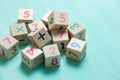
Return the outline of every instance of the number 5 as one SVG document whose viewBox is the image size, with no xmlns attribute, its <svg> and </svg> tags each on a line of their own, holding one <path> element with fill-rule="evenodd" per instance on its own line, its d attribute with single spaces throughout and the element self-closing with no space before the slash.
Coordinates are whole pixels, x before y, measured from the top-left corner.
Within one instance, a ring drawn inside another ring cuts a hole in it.
<svg viewBox="0 0 120 80">
<path fill-rule="evenodd" d="M 62 13 L 60 15 L 60 22 L 63 22 L 61 23 L 65 22 L 66 18 L 65 20 L 65 15 L 66 14 Z"/>
<path fill-rule="evenodd" d="M 26 18 L 29 18 L 30 16 L 30 11 L 26 10 L 25 12 L 24 10 L 24 16 L 22 17 Z"/>
</svg>

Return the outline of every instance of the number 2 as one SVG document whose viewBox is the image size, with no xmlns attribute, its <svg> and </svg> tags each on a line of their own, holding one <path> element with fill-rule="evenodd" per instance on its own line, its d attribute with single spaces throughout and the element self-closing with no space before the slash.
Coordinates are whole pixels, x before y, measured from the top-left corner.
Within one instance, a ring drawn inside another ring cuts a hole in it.
<svg viewBox="0 0 120 80">
<path fill-rule="evenodd" d="M 50 47 L 49 49 L 51 52 L 51 54 L 56 54 L 55 49 L 55 47 Z"/>
<path fill-rule="evenodd" d="M 29 18 L 30 16 L 30 11 L 26 10 L 25 12 L 24 10 L 24 16 L 22 17 L 26 18 Z"/>
</svg>

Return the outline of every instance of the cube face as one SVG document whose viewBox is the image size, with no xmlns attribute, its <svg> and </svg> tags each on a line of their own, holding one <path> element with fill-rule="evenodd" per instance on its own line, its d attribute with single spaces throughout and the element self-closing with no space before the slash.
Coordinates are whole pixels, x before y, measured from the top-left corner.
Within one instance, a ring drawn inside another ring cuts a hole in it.
<svg viewBox="0 0 120 80">
<path fill-rule="evenodd" d="M 70 38 L 74 37 L 75 38 L 82 40 L 85 40 L 85 36 L 86 30 L 80 23 L 79 21 L 75 21 L 71 22 L 68 28 L 69 34 L 70 34 Z"/>
<path fill-rule="evenodd" d="M 40 65 L 42 62 L 43 64 L 43 53 L 40 49 L 35 46 L 37 45 L 31 44 L 33 45 L 29 46 L 23 50 L 22 51 L 22 55 L 21 53 L 23 63 L 27 65 L 29 68 L 33 69 Z"/>
<path fill-rule="evenodd" d="M 13 57 L 18 51 L 18 41 L 11 36 L 9 35 L 6 36 L 0 39 L 0 51 L 1 55 L 7 59 L 9 59 Z"/>
<path fill-rule="evenodd" d="M 57 30 L 66 29 L 68 26 L 68 14 L 66 12 L 60 11 L 54 11 L 49 15 L 48 19 L 49 25 L 49 30 Z"/>
<path fill-rule="evenodd" d="M 75 61 L 76 61 L 80 62 L 84 55 L 85 55 L 86 51 L 86 42 L 75 38 L 72 38 L 68 44 L 67 47 L 67 54 L 66 52 L 67 58 L 74 60 Z"/>
<path fill-rule="evenodd" d="M 25 44 L 26 44 L 28 40 L 27 39 L 27 35 L 28 33 L 25 23 L 21 23 L 19 24 L 11 25 L 10 27 L 11 35 L 18 40 L 20 45 Z"/>
<path fill-rule="evenodd" d="M 46 32 L 47 30 L 47 29 L 43 22 L 41 21 L 37 21 L 35 22 L 34 22 L 30 24 L 28 24 L 28 28 L 29 32 L 34 32 L 39 29 L 41 28 L 45 28 Z"/>
<path fill-rule="evenodd" d="M 43 21 L 46 26 L 48 26 L 48 16 L 54 11 L 49 11 L 40 19 Z"/>
<path fill-rule="evenodd" d="M 58 46 L 59 50 L 66 50 L 66 47 L 69 41 L 68 32 L 67 30 L 53 30 L 52 33 L 52 35 L 54 43 L 56 43 Z"/>
<path fill-rule="evenodd" d="M 60 65 L 60 54 L 59 50 L 57 46 L 57 44 L 51 44 L 53 45 L 48 45 L 44 47 L 43 46 L 43 50 L 45 58 L 45 66 L 48 67 L 52 67 Z"/>
<path fill-rule="evenodd" d="M 34 13 L 33 10 L 29 9 L 19 9 L 18 16 L 18 23 L 20 23 L 29 22 L 29 23 L 33 22 L 33 20 L 34 16 L 33 18 Z"/>
<path fill-rule="evenodd" d="M 51 40 L 51 38 L 47 31 L 43 28 L 40 29 L 35 32 L 30 32 L 32 33 L 28 34 L 29 39 L 32 41 L 40 48 L 46 44 Z"/>
</svg>

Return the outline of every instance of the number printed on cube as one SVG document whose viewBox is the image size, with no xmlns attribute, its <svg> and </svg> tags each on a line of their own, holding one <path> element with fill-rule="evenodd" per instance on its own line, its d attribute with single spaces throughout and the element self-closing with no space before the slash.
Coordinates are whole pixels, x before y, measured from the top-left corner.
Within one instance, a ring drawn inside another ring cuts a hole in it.
<svg viewBox="0 0 120 80">
<path fill-rule="evenodd" d="M 10 31 L 12 36 L 18 40 L 20 45 L 27 44 L 28 42 L 27 35 L 28 33 L 25 23 L 18 23 L 20 24 L 15 24 L 10 26 Z"/>
<path fill-rule="evenodd" d="M 43 22 L 41 20 L 39 21 L 38 21 L 28 24 L 28 28 L 29 32 L 34 32 L 39 29 L 44 27 L 47 32 L 47 29 Z"/>
<path fill-rule="evenodd" d="M 68 14 L 66 12 L 60 11 L 54 11 L 49 15 L 48 19 L 49 25 L 49 30 L 59 30 L 66 29 L 68 26 Z"/>
<path fill-rule="evenodd" d="M 47 28 L 48 28 L 48 16 L 54 11 L 49 11 L 40 19 L 43 21 Z"/>
<path fill-rule="evenodd" d="M 68 28 L 70 38 L 74 37 L 75 38 L 82 40 L 85 40 L 85 36 L 86 30 L 83 26 L 84 25 L 81 25 L 79 21 L 74 21 L 71 23 L 70 24 Z"/>
<path fill-rule="evenodd" d="M 67 30 L 52 30 L 54 31 L 50 31 L 52 32 L 53 42 L 57 44 L 60 51 L 61 50 L 66 50 L 66 47 L 69 41 L 68 32 Z"/>
<path fill-rule="evenodd" d="M 33 44 L 29 46 L 23 50 L 22 51 L 22 55 L 21 53 L 23 63 L 27 65 L 30 69 L 33 69 L 37 67 L 42 63 L 43 63 L 43 52 L 38 48 L 37 47 L 35 44 Z"/>
<path fill-rule="evenodd" d="M 67 50 L 66 54 L 67 58 L 68 58 L 75 61 L 80 62 L 84 56 L 86 52 L 86 42 L 75 38 L 72 38 L 68 44 L 67 46 Z"/>
<path fill-rule="evenodd" d="M 48 45 L 43 47 L 43 50 L 45 58 L 45 67 L 52 67 L 60 65 L 60 58 L 61 56 L 59 50 L 57 46 L 57 44 L 51 44 L 53 45 Z"/>
<path fill-rule="evenodd" d="M 11 36 L 9 35 L 6 36 L 0 39 L 0 53 L 4 58 L 9 59 L 13 57 L 14 55 L 18 53 L 18 40 L 17 40 Z"/>
<path fill-rule="evenodd" d="M 19 9 L 18 16 L 18 23 L 20 23 L 29 22 L 29 23 L 33 22 L 34 14 L 33 10 L 31 9 Z"/>
<path fill-rule="evenodd" d="M 34 32 L 29 33 L 28 36 L 29 40 L 34 43 L 40 48 L 46 44 L 51 40 L 51 38 L 47 31 L 43 28 L 40 28 L 40 29 Z"/>
</svg>

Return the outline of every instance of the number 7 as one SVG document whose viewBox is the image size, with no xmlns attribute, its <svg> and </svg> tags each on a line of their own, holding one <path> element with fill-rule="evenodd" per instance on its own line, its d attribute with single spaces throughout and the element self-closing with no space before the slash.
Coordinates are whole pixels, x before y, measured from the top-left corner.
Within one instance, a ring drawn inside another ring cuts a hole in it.
<svg viewBox="0 0 120 80">
<path fill-rule="evenodd" d="M 64 33 L 64 31 L 59 31 L 58 33 L 61 35 L 59 36 L 61 39 Z"/>
<path fill-rule="evenodd" d="M 7 41 L 10 45 L 11 43 L 11 42 L 9 38 L 8 37 L 4 38 L 4 41 L 8 40 Z"/>
</svg>

